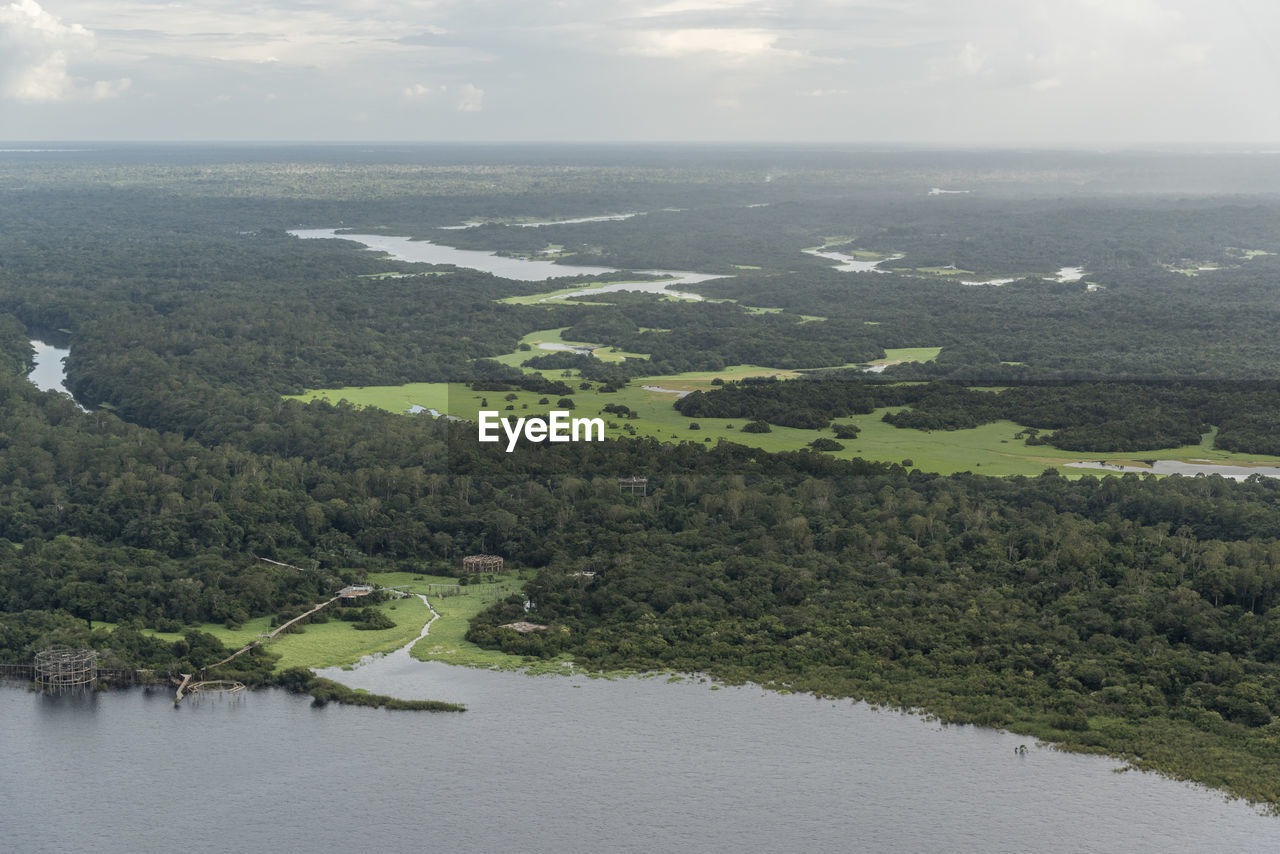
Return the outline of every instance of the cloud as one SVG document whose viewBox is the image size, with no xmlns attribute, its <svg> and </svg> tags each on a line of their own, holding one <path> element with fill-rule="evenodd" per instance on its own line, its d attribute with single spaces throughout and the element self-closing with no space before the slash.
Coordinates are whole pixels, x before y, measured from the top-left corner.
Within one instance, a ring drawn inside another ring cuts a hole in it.
<svg viewBox="0 0 1280 854">
<path fill-rule="evenodd" d="M 651 57 L 667 58 L 701 54 L 718 54 L 741 58 L 747 58 L 775 51 L 776 34 L 767 31 L 755 29 L 704 28 L 698 29 L 654 30 L 636 33 L 628 52 Z"/>
<path fill-rule="evenodd" d="M 637 15 L 641 17 L 654 17 L 684 14 L 694 12 L 745 12 L 752 11 L 760 5 L 756 0 L 671 0 L 658 6 L 639 10 Z"/>
<path fill-rule="evenodd" d="M 458 112 L 477 112 L 482 111 L 485 92 L 472 84 L 468 83 L 460 87 L 457 108 Z"/>
<path fill-rule="evenodd" d="M 34 0 L 18 0 L 0 8 L 0 96 L 28 103 L 55 102 L 79 98 L 98 100 L 115 98 L 130 87 L 132 79 L 102 80 L 90 83 L 72 76 L 69 70 L 71 59 L 90 55 L 96 46 L 93 32 L 78 24 L 68 24 L 46 11 Z"/>
<path fill-rule="evenodd" d="M 444 93 L 446 89 L 445 85 L 435 86 L 429 86 L 416 81 L 403 89 L 403 94 L 406 99 L 413 100 L 427 100 Z"/>
<path fill-rule="evenodd" d="M 68 54 L 93 49 L 93 34 L 78 24 L 66 25 L 48 13 L 34 0 L 20 0 L 0 9 L 0 92 L 6 97 L 29 102 L 61 101 L 73 96 L 75 85 L 68 72 Z"/>
<path fill-rule="evenodd" d="M 1263 140 L 1280 136 L 1280 117 L 1264 108 L 1280 75 L 1280 62 L 1266 36 L 1280 29 L 1280 5 L 1253 0 L 1211 5 L 1198 0 L 809 0 L 412 0 L 265 0 L 247 5 L 242 0 L 0 0 L 0 128 L 21 126 L 28 135 L 150 133 L 205 139 L 214 135 L 279 134 L 281 138 L 337 138 L 354 133 L 345 117 L 364 109 L 393 136 L 490 134 L 494 137 L 638 139 L 674 131 L 687 138 L 974 140 L 1049 140 L 1056 143 L 1068 127 L 1077 139 L 1118 140 L 1214 136 Z M 121 123 L 116 109 L 81 109 L 112 98 L 137 102 L 133 125 Z M 485 112 L 485 121 L 428 122 L 425 113 Z M 489 100 L 475 80 L 502 81 L 499 101 Z M 224 111 L 207 109 L 219 92 L 235 95 Z M 279 96 L 262 115 L 249 110 L 269 92 Z M 1186 122 L 1195 114 L 1214 116 L 1213 122 Z M 60 101 L 61 109 L 28 108 Z"/>
<path fill-rule="evenodd" d="M 1191 80 L 1197 66 L 1205 65 L 1212 48 L 1173 3 L 1154 0 L 1083 0 L 1075 5 L 1046 0 L 984 0 L 987 14 L 970 21 L 950 21 L 952 35 L 944 55 L 935 55 L 929 65 L 934 81 L 957 83 L 969 79 L 973 85 L 1010 90 L 1019 88 L 1041 93 L 1062 89 L 1113 97 L 1119 90 L 1132 89 L 1136 98 L 1178 75 Z"/>
<path fill-rule="evenodd" d="M 92 85 L 91 96 L 93 100 L 107 100 L 119 97 L 122 93 L 130 88 L 132 84 L 131 78 L 126 77 L 113 81 L 97 81 Z"/>
</svg>

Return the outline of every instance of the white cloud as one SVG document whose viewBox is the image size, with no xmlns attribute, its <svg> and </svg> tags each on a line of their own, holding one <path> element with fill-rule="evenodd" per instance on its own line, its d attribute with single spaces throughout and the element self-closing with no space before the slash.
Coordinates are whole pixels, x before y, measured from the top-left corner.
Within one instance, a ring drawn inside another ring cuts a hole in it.
<svg viewBox="0 0 1280 854">
<path fill-rule="evenodd" d="M 438 86 L 431 86 L 416 82 L 404 88 L 403 94 L 406 99 L 413 100 L 426 100 L 442 94 L 446 92 L 446 86 L 442 85 Z"/>
<path fill-rule="evenodd" d="M 1280 29 L 1280 4 L 1257 0 L 1212 4 L 1197 0 L 733 0 L 262 0 L 0 0 L 0 126 L 21 124 L 27 134 L 120 133 L 115 109 L 80 109 L 90 99 L 152 99 L 154 110 L 135 112 L 131 134 L 279 134 L 284 138 L 335 138 L 351 132 L 342 117 L 363 109 L 392 136 L 491 133 L 497 138 L 642 138 L 662 127 L 692 138 L 965 140 L 980 139 L 1060 140 L 1065 127 L 1082 139 L 1181 139 L 1198 134 L 1266 140 L 1280 136 L 1280 118 L 1257 105 L 1272 101 L 1280 63 L 1267 37 Z M 487 122 L 428 123 L 429 111 L 487 112 Z M 474 80 L 502 81 L 500 116 L 477 84 Z M 266 92 L 275 94 L 266 123 L 246 105 L 263 105 Z M 235 95 L 225 109 L 208 110 L 218 92 Z M 23 105 L 60 101 L 65 109 L 31 110 Z M 1213 122 L 1186 123 L 1187 114 L 1213 115 Z M 877 106 L 857 111 L 832 108 L 846 103 Z"/>
<path fill-rule="evenodd" d="M 28 103 L 56 102 L 74 99 L 107 100 L 117 98 L 132 86 L 132 78 L 126 77 L 110 80 L 89 81 L 74 76 L 68 68 L 73 61 L 91 57 L 95 50 L 96 42 L 94 33 L 78 23 L 67 24 L 41 7 L 35 0 L 18 0 L 0 8 L 0 96 Z"/>
<path fill-rule="evenodd" d="M 477 112 L 482 111 L 485 91 L 468 82 L 460 87 L 457 108 L 458 112 Z"/>
<path fill-rule="evenodd" d="M 958 61 L 964 72 L 971 75 L 982 73 L 987 63 L 986 54 L 972 43 L 966 43 L 960 50 Z"/>
<path fill-rule="evenodd" d="M 91 96 L 94 100 L 107 100 L 119 97 L 122 93 L 130 88 L 132 84 L 131 78 L 126 77 L 113 81 L 97 81 L 92 85 Z"/>
<path fill-rule="evenodd" d="M 761 5 L 757 0 L 671 0 L 657 6 L 640 10 L 637 16 L 646 17 L 655 17 L 682 14 L 693 12 L 743 12 L 750 11 Z"/>
<path fill-rule="evenodd" d="M 757 56 L 775 51 L 776 34 L 756 29 L 703 28 L 698 29 L 653 30 L 636 33 L 628 52 L 645 56 L 665 58 L 702 54 L 719 54 L 742 58 Z"/>
<path fill-rule="evenodd" d="M 78 24 L 67 25 L 46 11 L 34 0 L 20 0 L 0 9 L 0 92 L 6 97 L 29 102 L 63 101 L 75 94 L 75 84 L 68 71 L 68 54 L 91 50 L 93 46 L 93 34 Z"/>
</svg>

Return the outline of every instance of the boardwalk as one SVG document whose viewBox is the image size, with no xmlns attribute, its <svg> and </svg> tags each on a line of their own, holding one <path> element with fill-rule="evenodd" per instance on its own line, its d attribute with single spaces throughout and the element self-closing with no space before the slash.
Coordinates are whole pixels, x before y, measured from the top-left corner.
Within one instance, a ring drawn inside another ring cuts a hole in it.
<svg viewBox="0 0 1280 854">
<path fill-rule="evenodd" d="M 217 663 L 202 668 L 201 674 L 202 678 L 207 671 L 224 665 L 241 655 L 260 645 L 275 639 L 278 635 L 338 600 L 341 596 L 336 594 L 334 597 L 285 623 L 266 636 L 253 641 Z M 182 674 L 183 678 L 182 683 L 178 686 L 174 702 L 176 706 L 189 694 L 197 691 L 203 686 L 211 685 L 214 683 L 203 681 L 188 685 L 194 674 Z M 243 689 L 243 684 L 238 688 L 232 688 L 228 690 L 238 691 Z M 220 683 L 224 680 L 213 680 Z"/>
</svg>

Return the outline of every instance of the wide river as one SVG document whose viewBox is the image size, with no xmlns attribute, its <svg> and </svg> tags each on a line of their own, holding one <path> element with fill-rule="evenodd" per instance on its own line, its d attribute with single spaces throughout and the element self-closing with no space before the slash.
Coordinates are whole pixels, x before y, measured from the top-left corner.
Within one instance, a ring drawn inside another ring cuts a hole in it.
<svg viewBox="0 0 1280 854">
<path fill-rule="evenodd" d="M 613 268 L 556 264 L 546 260 L 506 257 L 484 251 L 460 249 L 422 240 L 412 240 L 406 237 L 362 234 L 337 234 L 335 229 L 297 229 L 288 232 L 302 239 L 344 239 L 359 243 L 374 251 L 382 252 L 399 261 L 435 264 L 446 264 L 478 270 L 516 281 L 543 281 L 554 278 L 584 275 L 600 275 L 619 272 Z M 647 282 L 621 282 L 590 286 L 569 293 L 557 294 L 546 299 L 563 299 L 622 291 L 653 293 L 697 301 L 703 298 L 698 294 L 673 290 L 676 286 L 694 284 L 721 277 L 717 275 L 675 271 L 645 270 L 635 272 L 671 277 L 663 281 Z"/>
<path fill-rule="evenodd" d="M 465 714 L 438 714 L 311 706 L 309 699 L 275 691 L 255 692 L 236 700 L 205 698 L 174 708 L 170 689 L 117 691 L 79 698 L 48 698 L 13 687 L 0 687 L 3 758 L 0 789 L 6 815 L 0 841 L 11 851 L 248 851 L 645 852 L 866 851 L 889 852 L 1259 852 L 1280 850 L 1280 821 L 1204 789 L 1139 772 L 1115 773 L 1119 761 L 1038 749 L 1030 739 L 982 728 L 951 727 L 854 703 L 657 677 L 609 680 L 490 672 L 416 662 L 401 653 L 341 676 L 351 685 L 411 696 L 465 702 Z"/>
</svg>

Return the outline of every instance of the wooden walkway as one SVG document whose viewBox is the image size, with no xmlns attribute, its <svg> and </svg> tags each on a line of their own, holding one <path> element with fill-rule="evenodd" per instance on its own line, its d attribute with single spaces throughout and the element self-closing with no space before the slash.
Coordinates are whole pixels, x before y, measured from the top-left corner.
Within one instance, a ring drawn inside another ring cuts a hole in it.
<svg viewBox="0 0 1280 854">
<path fill-rule="evenodd" d="M 281 625 L 269 634 L 251 642 L 217 663 L 201 668 L 201 677 L 202 681 L 207 670 L 216 668 L 229 662 L 256 647 L 272 640 L 292 626 L 339 600 L 340 596 L 336 596 Z M 182 674 L 183 678 L 182 683 L 178 686 L 174 702 L 176 706 L 183 698 L 207 683 L 203 681 L 188 685 L 194 674 Z"/>
<path fill-rule="evenodd" d="M 266 636 L 253 641 L 226 658 L 212 665 L 206 666 L 205 670 L 214 668 L 229 662 L 240 655 L 259 645 L 272 640 L 292 626 L 316 613 L 339 599 L 338 595 L 325 602 L 317 605 L 312 609 L 285 623 Z"/>
</svg>

